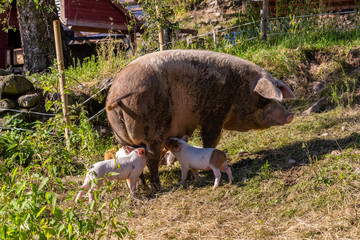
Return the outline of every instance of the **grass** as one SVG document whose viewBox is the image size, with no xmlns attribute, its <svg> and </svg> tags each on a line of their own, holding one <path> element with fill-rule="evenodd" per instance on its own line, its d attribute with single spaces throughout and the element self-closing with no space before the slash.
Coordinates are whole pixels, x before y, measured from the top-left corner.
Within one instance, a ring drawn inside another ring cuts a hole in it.
<svg viewBox="0 0 360 240">
<path fill-rule="evenodd" d="M 132 199 L 124 182 L 110 182 L 96 193 L 96 203 L 88 204 L 85 198 L 82 204 L 74 204 L 74 198 L 84 179 L 85 169 L 84 164 L 91 164 L 101 160 L 105 150 L 114 146 L 114 138 L 103 138 L 88 121 L 84 112 L 72 116 L 74 124 L 70 126 L 71 136 L 71 150 L 67 150 L 63 134 L 65 125 L 60 116 L 44 122 L 27 123 L 16 115 L 5 120 L 5 126 L 26 128 L 36 130 L 23 132 L 17 131 L 0 132 L 0 239 L 99 239 L 132 238 L 143 239 L 360 239 L 359 223 L 360 125 L 360 111 L 357 93 L 360 74 L 346 64 L 346 55 L 351 48 L 359 47 L 359 30 L 344 32 L 327 32 L 303 35 L 299 34 L 270 38 L 268 43 L 253 41 L 230 47 L 219 44 L 215 50 L 230 53 L 257 63 L 292 88 L 300 99 L 283 103 L 297 115 L 291 124 L 259 131 L 237 132 L 223 131 L 218 149 L 228 149 L 229 165 L 232 169 L 234 180 L 232 185 L 227 184 L 227 177 L 223 173 L 221 185 L 216 191 L 212 190 L 214 176 L 212 172 L 200 172 L 200 182 L 191 177 L 186 182 L 185 187 L 180 187 L 181 170 L 177 161 L 174 166 L 160 168 L 160 179 L 164 190 L 157 193 L 138 188 L 138 200 Z M 116 53 L 116 43 L 106 42 L 99 49 L 99 55 L 67 70 L 71 88 L 80 83 L 92 84 L 103 77 L 112 76 L 133 59 Z M 330 98 L 332 104 L 327 111 L 304 117 L 301 112 L 320 97 Z M 46 87 L 49 92 L 53 91 L 58 74 L 53 68 L 52 73 L 35 76 L 40 86 Z M 313 95 L 311 87 L 315 81 L 322 81 L 328 85 L 321 95 Z M 193 145 L 201 145 L 200 135 L 196 131 L 189 142 Z M 150 175 L 146 169 L 145 174 L 148 180 Z M 48 108 L 57 107 L 55 103 Z"/>
<path fill-rule="evenodd" d="M 265 239 L 277 239 L 286 238 L 295 239 L 312 238 L 316 239 L 341 238 L 357 239 L 360 235 L 358 208 L 360 153 L 358 148 L 360 143 L 360 123 L 359 110 L 345 108 L 307 117 L 297 117 L 293 123 L 287 126 L 260 131 L 254 131 L 245 133 L 225 132 L 218 148 L 229 150 L 230 165 L 235 179 L 234 185 L 226 185 L 226 174 L 222 175 L 222 186 L 215 191 L 211 190 L 214 179 L 212 172 L 204 172 L 200 174 L 201 182 L 187 181 L 185 189 L 178 187 L 180 173 L 178 164 L 169 169 L 165 167 L 161 171 L 164 190 L 159 195 L 143 197 L 141 204 L 132 207 L 133 217 L 127 221 L 137 234 L 137 239 Z M 294 159 L 297 163 L 289 164 L 288 159 Z M 344 124 L 348 127 L 346 131 L 340 130 Z M 321 136 L 327 132 L 328 136 Z"/>
</svg>

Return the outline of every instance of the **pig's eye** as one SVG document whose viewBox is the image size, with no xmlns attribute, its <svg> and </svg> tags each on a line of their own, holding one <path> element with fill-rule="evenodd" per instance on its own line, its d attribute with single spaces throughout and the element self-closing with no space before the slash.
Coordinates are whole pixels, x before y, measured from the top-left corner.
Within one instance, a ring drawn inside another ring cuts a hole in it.
<svg viewBox="0 0 360 240">
<path fill-rule="evenodd" d="M 267 99 L 263 97 L 259 97 L 258 106 L 259 108 L 263 108 L 272 100 L 268 99 Z"/>
</svg>

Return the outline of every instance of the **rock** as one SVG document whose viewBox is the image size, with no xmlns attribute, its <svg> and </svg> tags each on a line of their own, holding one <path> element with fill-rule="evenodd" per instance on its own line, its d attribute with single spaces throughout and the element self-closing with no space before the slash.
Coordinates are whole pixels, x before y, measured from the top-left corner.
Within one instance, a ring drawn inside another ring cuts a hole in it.
<svg viewBox="0 0 360 240">
<path fill-rule="evenodd" d="M 18 109 L 22 111 L 21 115 L 20 115 L 23 120 L 27 122 L 31 122 L 38 121 L 36 120 L 42 121 L 47 118 L 48 118 L 48 116 L 44 116 L 39 114 L 29 113 L 32 112 L 43 112 L 43 109 L 39 106 L 37 105 L 31 108 L 19 108 L 21 109 Z"/>
<path fill-rule="evenodd" d="M 51 92 L 47 92 L 45 95 L 45 102 L 50 101 L 54 102 L 59 99 L 60 99 L 60 94 L 56 92 L 50 93 Z"/>
<path fill-rule="evenodd" d="M 2 84 L 2 93 L 3 95 L 12 96 L 17 96 L 22 95 L 31 91 L 34 91 L 34 87 L 32 83 L 25 77 L 24 76 L 11 74 L 12 75 L 0 76 L 0 87 Z"/>
<path fill-rule="evenodd" d="M 6 109 L 14 109 L 16 108 L 16 104 L 15 101 L 8 99 L 3 99 L 1 100 L 0 101 L 0 109 L 4 109 L 6 110 L 0 110 L 0 114 L 8 111 Z"/>
<path fill-rule="evenodd" d="M 325 87 L 323 83 L 321 82 L 315 82 L 313 86 L 312 85 L 312 90 L 316 96 L 317 95 L 320 94 L 324 88 Z"/>
<path fill-rule="evenodd" d="M 0 70 L 0 76 L 4 76 L 12 74 L 11 73 L 5 70 L 1 69 Z"/>
<path fill-rule="evenodd" d="M 112 130 L 108 127 L 100 126 L 98 129 L 98 131 L 101 137 L 109 137 L 113 136 L 113 134 Z"/>
<path fill-rule="evenodd" d="M 217 12 L 213 15 L 216 17 L 217 17 L 217 18 L 221 16 L 221 13 Z"/>
<path fill-rule="evenodd" d="M 325 98 L 323 98 L 321 99 L 315 103 L 313 104 L 301 114 L 304 116 L 307 116 L 311 114 L 312 113 L 316 113 L 320 112 L 321 108 L 327 103 L 327 99 Z"/>
<path fill-rule="evenodd" d="M 342 155 L 340 154 L 342 153 L 338 150 L 334 150 L 329 154 L 336 156 Z"/>
<path fill-rule="evenodd" d="M 30 108 L 36 105 L 40 99 L 40 96 L 36 93 L 32 94 L 29 94 L 21 96 L 18 99 L 18 103 L 20 107 L 29 108 Z"/>
<path fill-rule="evenodd" d="M 360 67 L 360 48 L 355 48 L 357 49 L 351 49 L 348 54 L 346 58 L 346 63 L 347 63 L 353 67 L 357 68 Z"/>
<path fill-rule="evenodd" d="M 102 79 L 99 82 L 94 85 L 95 88 L 100 90 L 101 89 L 107 86 L 109 87 L 106 89 L 110 88 L 109 84 L 114 80 L 114 77 L 107 77 Z"/>
<path fill-rule="evenodd" d="M 288 164 L 293 165 L 296 163 L 296 160 L 292 159 L 290 159 L 286 162 L 288 162 Z"/>
<path fill-rule="evenodd" d="M 205 8 L 206 6 L 206 1 L 203 1 L 199 4 L 199 8 Z"/>
<path fill-rule="evenodd" d="M 206 10 L 207 13 L 211 13 L 215 12 L 215 10 L 211 8 Z"/>
<path fill-rule="evenodd" d="M 216 19 L 212 19 L 210 22 L 210 24 L 214 26 L 218 24 L 220 22 Z"/>
</svg>

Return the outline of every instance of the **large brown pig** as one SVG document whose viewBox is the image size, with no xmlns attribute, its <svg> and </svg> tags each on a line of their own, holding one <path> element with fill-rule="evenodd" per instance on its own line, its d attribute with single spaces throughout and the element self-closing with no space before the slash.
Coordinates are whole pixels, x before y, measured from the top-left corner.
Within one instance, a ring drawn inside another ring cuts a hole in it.
<svg viewBox="0 0 360 240">
<path fill-rule="evenodd" d="M 296 98 L 291 90 L 260 67 L 250 62 L 231 55 L 209 51 L 191 50 L 173 50 L 148 54 L 133 61 L 118 74 L 109 92 L 107 99 L 107 116 L 113 130 L 121 145 L 128 145 L 136 147 L 146 146 L 148 151 L 148 161 L 147 165 L 150 171 L 152 184 L 156 189 L 160 188 L 158 170 L 161 152 L 167 139 L 172 136 L 180 138 L 185 135 L 191 135 L 196 128 L 200 128 L 204 147 L 209 148 L 215 147 L 219 141 L 222 128 L 229 130 L 246 131 L 253 129 L 263 129 L 276 125 L 283 125 L 292 121 L 294 115 L 286 111 L 279 102 L 284 98 Z"/>
</svg>

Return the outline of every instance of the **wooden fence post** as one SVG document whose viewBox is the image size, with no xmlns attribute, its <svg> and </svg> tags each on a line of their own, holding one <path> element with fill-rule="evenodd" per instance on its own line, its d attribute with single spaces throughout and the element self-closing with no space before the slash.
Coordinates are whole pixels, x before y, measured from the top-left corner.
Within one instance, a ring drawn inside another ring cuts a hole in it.
<svg viewBox="0 0 360 240">
<path fill-rule="evenodd" d="M 164 34 L 163 30 L 161 26 L 161 23 L 159 23 L 158 29 L 159 33 L 159 37 L 160 51 L 163 51 L 164 49 Z M 156 7 L 156 12 L 159 19 L 161 13 L 159 9 L 161 9 L 161 0 L 158 0 L 158 5 Z"/>
<path fill-rule="evenodd" d="M 213 33 L 213 44 L 215 50 L 216 47 L 216 31 L 214 28 Z"/>
<path fill-rule="evenodd" d="M 57 58 L 58 69 L 61 74 L 61 76 L 59 80 L 60 82 L 60 89 L 64 119 L 66 124 L 70 125 L 70 118 L 68 112 L 68 100 L 67 95 L 64 90 L 66 85 L 65 79 L 64 68 L 64 62 L 63 53 L 62 42 L 61 37 L 60 24 L 59 20 L 54 20 L 53 23 L 55 39 L 56 54 Z M 70 149 L 69 136 L 69 128 L 65 126 L 65 137 L 67 144 L 68 151 Z"/>
<path fill-rule="evenodd" d="M 262 25 L 261 35 L 261 39 L 264 41 L 268 40 L 267 39 L 267 35 L 268 19 L 269 0 L 263 0 L 262 18 L 262 22 L 261 27 Z"/>
<path fill-rule="evenodd" d="M 137 31 L 136 30 L 136 26 L 133 31 L 129 31 L 130 41 L 131 43 L 132 53 L 134 57 L 136 54 L 137 48 L 136 35 Z"/>
</svg>

